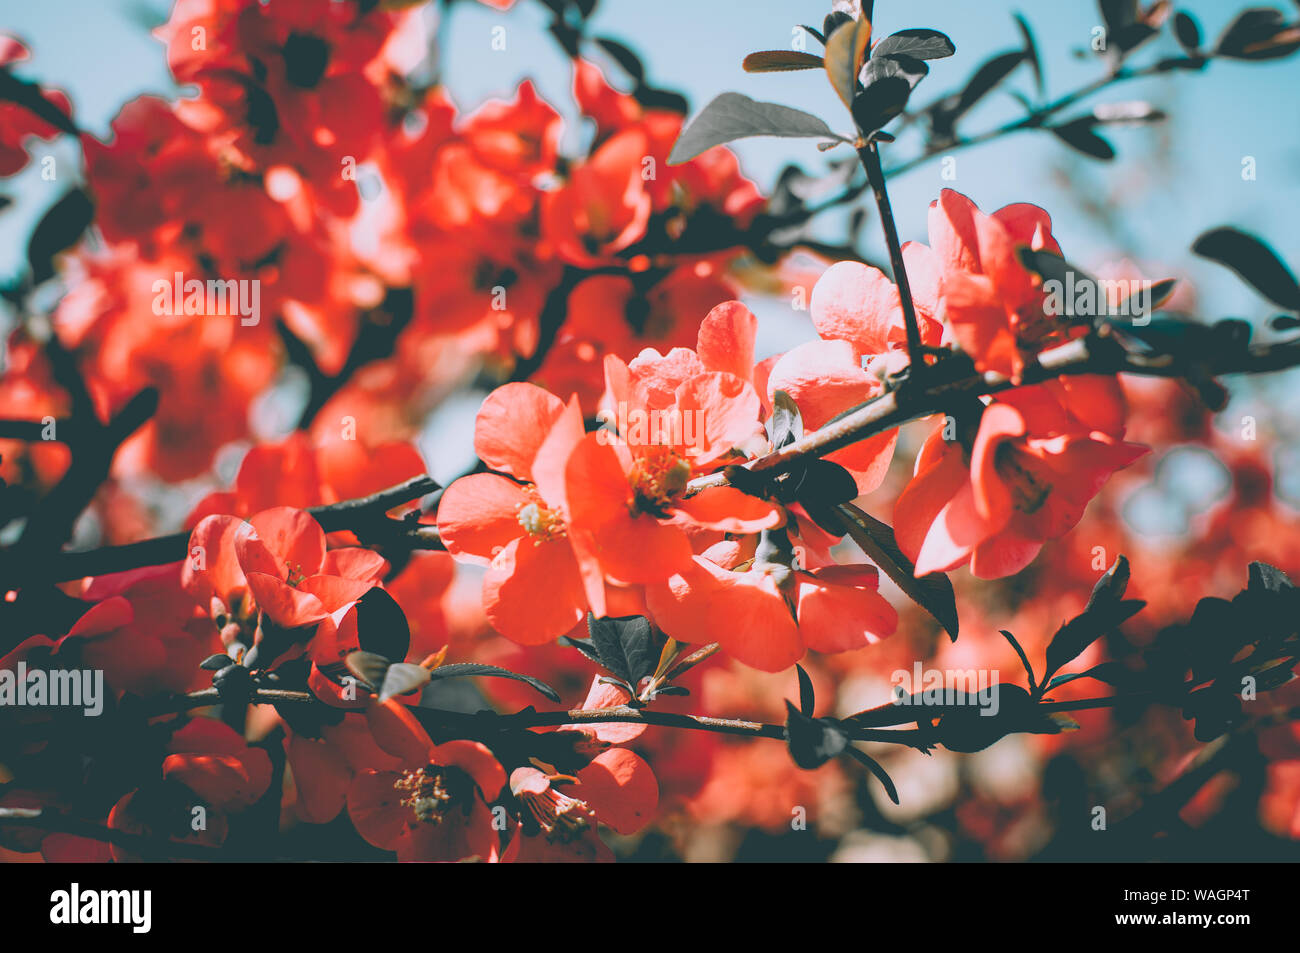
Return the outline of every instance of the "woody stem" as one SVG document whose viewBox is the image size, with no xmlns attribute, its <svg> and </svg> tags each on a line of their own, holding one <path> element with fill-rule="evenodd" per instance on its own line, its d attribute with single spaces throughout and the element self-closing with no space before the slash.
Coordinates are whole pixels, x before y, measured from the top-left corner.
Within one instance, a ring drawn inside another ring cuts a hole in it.
<svg viewBox="0 0 1300 953">
<path fill-rule="evenodd" d="M 857 150 L 876 201 L 895 279 L 898 289 L 905 324 L 907 348 L 911 372 L 915 375 L 924 365 L 919 327 L 902 253 L 901 246 L 886 186 L 886 181 L 876 141 L 869 141 Z"/>
</svg>

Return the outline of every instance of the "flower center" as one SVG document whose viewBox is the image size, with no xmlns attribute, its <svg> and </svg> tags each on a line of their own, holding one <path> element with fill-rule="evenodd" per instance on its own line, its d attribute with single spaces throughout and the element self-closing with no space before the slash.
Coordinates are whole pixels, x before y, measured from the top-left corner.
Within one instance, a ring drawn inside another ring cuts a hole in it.
<svg viewBox="0 0 1300 953">
<path fill-rule="evenodd" d="M 1004 445 L 997 450 L 996 468 L 999 475 L 1006 484 L 1011 494 L 1013 504 L 1017 510 L 1029 514 L 1038 510 L 1045 502 L 1052 489 L 1052 484 L 1043 479 L 1032 464 L 1032 459 L 1017 451 L 1012 447 Z"/>
<path fill-rule="evenodd" d="M 454 807 L 461 806 L 467 813 L 472 799 L 474 781 L 463 770 L 454 766 L 442 766 L 429 764 L 422 768 L 405 771 L 394 784 L 394 789 L 405 793 L 399 803 L 411 809 L 417 821 L 424 823 L 438 824 Z"/>
<path fill-rule="evenodd" d="M 287 567 L 287 574 L 286 583 L 293 588 L 297 588 L 307 577 L 301 566 L 296 564 Z"/>
<path fill-rule="evenodd" d="M 520 505 L 517 510 L 517 520 L 529 536 L 533 538 L 535 545 L 563 537 L 566 531 L 561 514 L 547 507 L 539 501 L 534 501 Z"/>
<path fill-rule="evenodd" d="M 634 497 L 630 507 L 633 513 L 646 513 L 659 517 L 666 517 L 668 508 L 673 505 L 685 490 L 691 473 L 691 465 L 670 448 L 652 448 L 650 452 L 640 456 L 636 459 L 629 477 Z"/>
<path fill-rule="evenodd" d="M 586 802 L 566 795 L 548 785 L 542 793 L 527 791 L 519 793 L 517 797 L 528 814 L 550 841 L 571 842 L 591 825 L 592 812 Z"/>
</svg>

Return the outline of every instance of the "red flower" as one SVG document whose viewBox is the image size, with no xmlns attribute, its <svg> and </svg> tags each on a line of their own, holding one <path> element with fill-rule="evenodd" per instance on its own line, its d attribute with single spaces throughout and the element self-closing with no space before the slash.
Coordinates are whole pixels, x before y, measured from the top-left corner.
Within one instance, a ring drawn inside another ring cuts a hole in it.
<svg viewBox="0 0 1300 953">
<path fill-rule="evenodd" d="M 60 130 L 36 115 L 24 106 L 11 102 L 0 102 L 0 177 L 13 175 L 25 167 L 29 158 L 24 146 L 24 140 L 31 135 L 48 141 L 60 134 Z M 7 73 L 12 64 L 28 59 L 28 49 L 14 37 L 0 33 L 0 69 Z M 41 97 L 54 109 L 70 117 L 71 107 L 66 95 L 58 91 L 41 91 Z"/>
<path fill-rule="evenodd" d="M 590 266 L 600 264 L 643 237 L 650 216 L 652 201 L 643 176 L 643 162 L 649 145 L 643 132 L 631 128 L 614 136 L 598 148 L 590 158 L 573 169 L 567 183 L 559 189 L 545 194 L 542 204 L 541 222 L 544 236 L 564 261 L 577 265 Z"/>
<path fill-rule="evenodd" d="M 1070 337 L 1069 324 L 1056 321 L 1044 307 L 1045 296 L 1038 278 L 1023 266 L 1017 253 L 1024 247 L 1060 254 L 1059 246 L 1051 235 L 1051 219 L 1043 209 L 1024 203 L 1007 206 L 989 215 L 981 212 L 970 199 L 954 191 L 945 189 L 929 210 L 930 264 L 925 267 L 939 274 L 940 318 L 948 325 L 954 342 L 971 357 L 980 371 L 993 371 L 1018 379 L 1027 357 Z"/>
<path fill-rule="evenodd" d="M 506 782 L 505 772 L 485 744 L 458 739 L 435 746 L 410 712 L 391 700 L 373 705 L 368 715 L 378 745 L 402 760 L 401 770 L 365 770 L 356 775 L 346 793 L 348 815 L 363 838 L 376 847 L 397 852 L 398 861 L 456 861 L 474 858 L 491 862 L 499 858 L 499 839 L 486 801 L 495 799 Z"/>
<path fill-rule="evenodd" d="M 613 861 L 613 854 L 595 833 L 598 822 L 623 835 L 634 834 L 650 822 L 659 799 L 659 790 L 652 769 L 642 758 L 627 749 L 616 748 L 601 753 L 573 777 L 546 774 L 533 767 L 520 767 L 510 775 L 510 789 L 521 808 L 524 820 L 501 859 L 508 862 L 566 862 Z"/>
<path fill-rule="evenodd" d="M 561 470 L 571 448 L 582 440 L 582 419 L 575 403 L 567 404 L 533 384 L 511 383 L 495 390 L 483 403 L 476 420 L 475 449 L 481 459 L 498 473 L 475 474 L 458 480 L 446 489 L 438 505 L 438 522 L 441 538 L 453 556 L 489 566 L 483 580 L 483 599 L 489 622 L 502 634 L 522 644 L 542 644 L 568 632 L 584 617 L 588 602 L 566 519 L 566 494 Z M 603 594 L 599 598 L 603 615 Z"/>
<path fill-rule="evenodd" d="M 1078 522 L 1088 502 L 1116 469 L 1121 469 L 1149 451 L 1147 447 L 1123 441 L 1125 405 L 1115 377 L 1072 377 L 1006 392 L 984 409 L 971 449 L 944 439 L 942 424 L 930 435 L 917 458 L 915 475 L 899 497 L 893 514 L 899 547 L 915 562 L 917 575 L 948 570 L 968 562 L 975 576 L 996 578 L 1017 573 L 1035 558 L 1044 541 L 1062 536 Z"/>
<path fill-rule="evenodd" d="M 205 605 L 215 595 L 233 615 L 253 618 L 246 600 L 251 596 L 256 607 L 282 629 L 315 624 L 333 612 L 353 602 L 379 583 L 387 569 L 386 561 L 372 551 L 357 547 L 327 550 L 324 531 L 308 513 L 289 507 L 278 507 L 253 515 L 247 523 L 233 516 L 208 516 L 196 525 L 190 536 L 190 556 L 182 569 L 182 584 Z"/>
<path fill-rule="evenodd" d="M 724 650 L 745 664 L 766 671 L 782 671 L 803 657 L 807 649 L 825 653 L 851 651 L 879 641 L 896 630 L 897 612 L 877 591 L 878 571 L 871 565 L 836 565 L 805 571 L 774 563 L 755 560 L 746 570 L 733 571 L 743 558 L 738 544 L 726 541 L 693 558 L 693 565 L 662 583 L 646 586 L 646 603 L 657 625 L 672 638 L 686 642 L 718 641 Z"/>
</svg>

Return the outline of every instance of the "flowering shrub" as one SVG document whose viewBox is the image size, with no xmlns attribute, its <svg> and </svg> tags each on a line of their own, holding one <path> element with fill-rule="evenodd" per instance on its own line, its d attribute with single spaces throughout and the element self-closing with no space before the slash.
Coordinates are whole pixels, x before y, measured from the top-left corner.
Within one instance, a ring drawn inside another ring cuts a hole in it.
<svg viewBox="0 0 1300 953">
<path fill-rule="evenodd" d="M 412 3 L 177 0 L 156 35 L 180 97 L 141 96 L 123 105 L 104 138 L 86 131 L 67 95 L 29 78 L 25 44 L 0 37 L 0 176 L 21 172 L 57 136 L 80 144 L 82 167 L 33 232 L 24 273 L 11 285 L 0 409 L 0 859 L 389 859 L 416 861 L 712 859 L 717 828 L 842 859 L 898 822 L 946 826 L 932 857 L 1158 856 L 1179 833 L 1203 828 L 1285 840 L 1300 837 L 1292 674 L 1300 656 L 1297 518 L 1275 495 L 1268 447 L 1227 439 L 1209 423 L 1229 397 L 1219 379 L 1300 364 L 1300 285 L 1264 241 L 1228 225 L 1200 235 L 1193 250 L 1231 268 L 1282 312 L 1258 335 L 1241 320 L 1202 321 L 1185 280 L 1092 276 L 1067 258 L 1070 227 L 1027 201 L 989 210 L 951 187 L 933 195 L 925 244 L 900 240 L 887 185 L 915 163 L 1020 130 L 1049 130 L 1063 145 L 1100 161 L 1116 156 L 1104 127 L 1164 118 L 1141 102 L 1062 117 L 1088 94 L 1139 76 L 1206 69 L 1214 60 L 1282 59 L 1300 47 L 1296 25 L 1253 9 L 1232 20 L 1214 46 L 1171 4 L 1102 4 L 1105 81 L 1052 101 L 1025 98 L 1025 117 L 990 133 L 966 132 L 966 113 L 1021 66 L 1040 72 L 1035 39 L 980 66 L 962 89 L 922 107 L 914 89 L 955 45 L 938 29 L 875 30 L 872 3 L 836 3 L 820 25 L 796 27 L 794 48 L 751 53 L 749 72 L 821 71 L 845 108 L 826 117 L 724 91 L 690 119 L 681 94 L 654 86 L 631 48 L 594 32 L 593 2 L 547 0 L 552 33 L 572 65 L 571 101 L 550 103 L 526 80 L 506 98 L 462 108 L 427 59 L 429 12 Z M 745 176 L 729 143 L 754 135 L 809 139 L 831 154 L 824 182 L 792 166 L 768 192 Z M 464 435 L 478 463 L 443 487 L 426 474 L 428 420 L 477 386 L 487 391 Z M 1124 518 L 1141 495 L 1184 506 L 1191 533 L 1163 549 Z M 878 218 L 888 260 L 867 261 L 857 235 L 829 244 L 812 227 L 827 209 Z M 1174 490 L 1181 452 L 1220 461 L 1224 490 L 1213 504 Z M 772 302 L 788 296 L 811 319 L 800 342 L 773 349 L 763 334 Z M 1231 814 L 1213 778 L 1247 780 L 1253 816 Z M 894 132 L 924 127 L 917 156 L 886 171 Z M 1136 67 L 1130 57 L 1164 30 L 1183 52 Z M 1087 840 L 1108 811 L 1131 833 L 1120 848 Z M 1046 816 L 1075 778 L 1089 800 Z M 574 147 L 561 115 L 576 111 L 586 133 Z M 1121 723 L 1147 740 L 1120 750 Z M 1147 777 L 1173 784 L 1146 804 Z"/>
</svg>

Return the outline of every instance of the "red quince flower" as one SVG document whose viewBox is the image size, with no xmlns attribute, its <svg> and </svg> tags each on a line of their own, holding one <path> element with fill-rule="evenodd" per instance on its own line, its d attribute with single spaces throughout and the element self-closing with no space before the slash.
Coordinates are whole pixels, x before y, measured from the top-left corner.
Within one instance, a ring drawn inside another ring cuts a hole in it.
<svg viewBox="0 0 1300 953">
<path fill-rule="evenodd" d="M 367 770 L 357 773 L 346 793 L 348 815 L 363 838 L 376 847 L 397 852 L 398 861 L 458 861 L 473 858 L 493 862 L 499 859 L 499 840 L 487 802 L 496 798 L 507 780 L 503 769 L 487 746 L 475 741 L 455 740 L 435 746 L 409 710 L 392 701 L 373 704 L 368 713 L 372 731 L 379 746 L 403 762 L 398 770 Z"/>
<path fill-rule="evenodd" d="M 896 610 L 878 592 L 878 571 L 871 565 L 833 565 L 806 571 L 760 560 L 746 560 L 748 567 L 742 568 L 743 551 L 737 542 L 723 542 L 694 557 L 691 566 L 662 583 L 646 585 L 646 603 L 657 625 L 672 638 L 686 642 L 718 641 L 724 650 L 744 664 L 765 671 L 782 671 L 803 657 L 807 649 L 825 653 L 851 651 L 877 642 L 894 632 L 898 619 Z"/>
<path fill-rule="evenodd" d="M 14 175 L 25 167 L 29 159 L 23 144 L 26 137 L 35 136 L 43 140 L 51 140 L 60 134 L 60 130 L 22 105 L 0 101 L 0 176 Z M 27 59 L 30 53 L 23 43 L 11 36 L 0 33 L 0 69 L 7 71 L 13 64 Z M 67 116 L 71 116 L 71 107 L 66 95 L 56 90 L 43 90 L 40 95 L 51 107 Z"/>
<path fill-rule="evenodd" d="M 507 862 L 568 862 L 613 861 L 613 854 L 596 833 L 597 822 L 625 835 L 639 831 L 651 820 L 659 799 L 659 788 L 650 765 L 633 752 L 618 747 L 601 753 L 573 777 L 547 774 L 533 767 L 520 767 L 510 775 L 510 789 L 520 806 L 524 820 L 501 859 Z"/>
<path fill-rule="evenodd" d="M 1051 234 L 1051 219 L 1045 210 L 1027 203 L 1011 204 L 989 215 L 980 211 L 970 199 L 954 191 L 945 189 L 929 210 L 930 264 L 925 267 L 939 275 L 940 318 L 946 323 L 956 344 L 972 358 L 979 371 L 993 371 L 1018 380 L 1027 359 L 1042 349 L 1064 342 L 1074 332 L 1048 313 L 1040 280 L 1023 265 L 1017 252 L 1023 247 L 1060 254 L 1060 248 Z"/>
<path fill-rule="evenodd" d="M 571 449 L 583 439 L 582 417 L 575 402 L 566 403 L 531 383 L 510 383 L 494 391 L 482 404 L 476 420 L 475 447 L 478 456 L 497 473 L 474 474 L 457 480 L 446 489 L 438 506 L 438 526 L 443 543 L 455 557 L 488 566 L 483 582 L 483 599 L 488 620 L 502 635 L 522 644 L 544 644 L 566 633 L 584 617 L 589 604 L 567 520 L 563 467 Z M 598 597 L 603 615 L 603 595 Z"/>
<path fill-rule="evenodd" d="M 356 600 L 380 582 L 389 564 L 376 553 L 356 546 L 327 551 L 325 535 L 318 523 L 306 512 L 289 507 L 278 507 L 254 515 L 246 522 L 232 516 L 207 516 L 196 525 L 190 536 L 190 556 L 182 570 L 182 585 L 203 604 L 215 596 L 232 612 L 251 619 L 247 598 L 275 624 L 285 629 L 313 624 Z"/>
<path fill-rule="evenodd" d="M 952 569 L 967 562 L 974 576 L 996 578 L 1017 573 L 1032 561 L 1046 540 L 1063 536 L 1079 521 L 1087 504 L 1114 471 L 1127 466 L 1150 449 L 1123 440 L 1125 409 L 1122 391 L 1114 377 L 1086 376 L 1057 380 L 1004 393 L 985 408 L 969 451 L 959 442 L 945 441 L 942 422 L 929 436 L 918 455 L 914 477 L 900 495 L 895 507 L 894 524 L 900 548 L 915 562 L 917 575 Z"/>
</svg>

